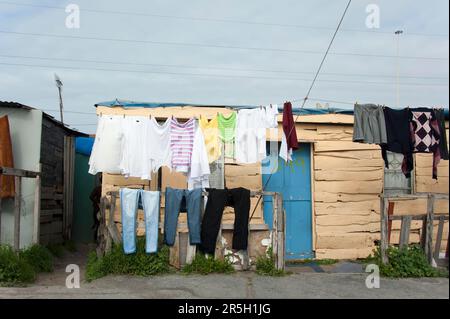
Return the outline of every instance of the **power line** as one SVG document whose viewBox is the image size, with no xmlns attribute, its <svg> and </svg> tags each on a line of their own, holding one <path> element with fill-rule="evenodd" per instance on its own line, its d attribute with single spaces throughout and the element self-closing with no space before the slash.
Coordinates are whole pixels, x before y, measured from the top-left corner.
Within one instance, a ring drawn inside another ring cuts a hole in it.
<svg viewBox="0 0 450 319">
<path fill-rule="evenodd" d="M 352 0 L 349 0 L 333 35 L 325 53 L 318 68 L 315 76 L 309 88 L 301 106 L 301 109 L 303 109 L 315 84 L 326 59 L 332 46 L 342 24 L 346 15 L 351 4 Z M 296 129 L 296 123 L 300 115 L 298 114 L 294 122 L 294 123 L 286 137 L 288 141 L 294 129 Z M 250 220 L 252 219 L 255 212 L 262 198 L 262 195 L 260 195 L 251 215 Z M 262 191 L 265 190 L 273 175 L 273 173 L 271 173 L 263 186 Z"/>
<path fill-rule="evenodd" d="M 331 27 L 327 27 L 304 25 L 290 24 L 272 23 L 253 21 L 248 21 L 232 19 L 227 19 L 198 17 L 178 16 L 157 14 L 137 12 L 131 12 L 110 10 L 90 9 L 83 8 L 82 11 L 85 12 L 105 14 L 122 15 L 132 16 L 149 17 L 167 19 L 210 22 L 233 24 L 256 25 L 260 26 L 275 27 L 297 28 L 302 29 L 317 30 L 328 31 L 335 29 Z M 6 1 L 0 1 L 0 4 L 31 7 L 49 9 L 65 10 L 65 7 L 45 5 L 39 5 L 27 3 L 18 3 Z M 356 29 L 341 29 L 342 32 L 363 33 L 386 35 L 392 35 L 393 31 L 370 30 Z M 407 33 L 406 35 L 412 36 L 437 37 L 448 37 L 448 34 L 417 33 Z"/>
<path fill-rule="evenodd" d="M 22 32 L 0 30 L 0 33 L 14 35 L 28 36 L 43 37 L 67 39 L 86 40 L 104 41 L 115 42 L 137 43 L 157 45 L 177 46 L 194 47 L 198 47 L 220 49 L 243 50 L 290 53 L 316 54 L 322 54 L 322 52 L 318 51 L 290 49 L 251 47 L 247 47 L 224 45 L 217 45 L 197 43 L 185 42 L 154 41 L 150 40 L 122 39 L 114 38 L 92 37 L 82 36 L 64 35 Z M 344 52 L 329 52 L 329 55 L 342 56 L 368 57 L 377 58 L 399 58 L 393 55 L 371 54 Z M 408 56 L 400 56 L 401 59 L 418 60 L 443 61 L 448 61 L 448 58 L 436 57 Z"/>
<path fill-rule="evenodd" d="M 55 69 L 80 70 L 96 71 L 129 73 L 148 74 L 171 75 L 181 76 L 204 77 L 229 78 L 233 79 L 234 78 L 255 79 L 260 80 L 272 80 L 295 81 L 304 81 L 308 82 L 312 80 L 308 79 L 275 77 L 259 76 L 236 75 L 216 74 L 186 73 L 174 72 L 156 71 L 134 70 L 113 69 L 103 68 L 81 67 L 63 66 L 41 65 L 17 63 L 10 63 L 0 62 L 0 65 L 11 66 L 16 66 L 36 68 L 42 68 L 54 70 Z M 366 81 L 334 80 L 328 80 L 324 79 L 319 81 L 325 83 L 340 83 L 374 85 L 393 85 L 393 83 L 387 82 Z M 402 86 L 417 86 L 438 87 L 442 86 L 445 87 L 450 85 L 447 83 L 401 83 Z"/>
<path fill-rule="evenodd" d="M 311 75 L 315 72 L 297 71 L 277 70 L 242 68 L 218 67 L 205 66 L 191 65 L 169 64 L 143 63 L 116 61 L 99 60 L 91 59 L 82 59 L 46 57 L 15 55 L 8 55 L 0 54 L 0 57 L 10 58 L 30 59 L 52 61 L 64 61 L 71 62 L 92 63 L 106 64 L 119 65 L 127 65 L 142 66 L 161 67 L 176 68 L 197 69 L 214 70 L 233 71 L 256 72 L 274 73 L 297 74 L 307 74 Z M 397 77 L 392 75 L 370 74 L 326 73 L 321 73 L 324 75 L 333 76 L 356 77 L 362 77 L 395 78 Z M 399 78 L 412 79 L 431 79 L 448 80 L 448 77 L 436 77 L 412 75 L 404 75 Z"/>
</svg>

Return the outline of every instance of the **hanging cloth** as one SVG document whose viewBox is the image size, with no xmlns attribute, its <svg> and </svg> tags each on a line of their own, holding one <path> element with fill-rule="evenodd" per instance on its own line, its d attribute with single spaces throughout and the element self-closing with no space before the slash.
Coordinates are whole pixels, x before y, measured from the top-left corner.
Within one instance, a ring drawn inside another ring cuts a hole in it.
<svg viewBox="0 0 450 319">
<path fill-rule="evenodd" d="M 120 165 L 122 173 L 125 177 L 136 177 L 145 180 L 151 180 L 151 171 L 152 171 L 149 153 L 150 143 L 148 139 L 148 134 L 150 121 L 147 117 L 139 116 L 128 116 L 123 121 L 123 135 L 124 137 L 122 151 L 122 159 Z"/>
<path fill-rule="evenodd" d="M 440 137 L 441 137 L 439 145 L 440 151 L 441 159 L 445 160 L 449 160 L 449 154 L 447 136 L 446 131 L 444 110 L 442 109 L 435 109 L 434 112 L 439 125 Z"/>
<path fill-rule="evenodd" d="M 113 174 L 121 174 L 120 163 L 122 159 L 123 127 L 124 118 L 120 116 L 103 115 L 98 117 L 98 123 L 93 147 L 89 161 L 89 173 L 93 175 L 102 172 Z"/>
<path fill-rule="evenodd" d="M 384 116 L 383 107 L 378 105 L 370 104 L 362 105 L 356 104 L 354 107 L 354 117 L 353 138 L 353 142 L 357 142 L 371 144 L 377 144 L 379 145 L 387 143 L 387 137 L 385 120 Z"/>
<path fill-rule="evenodd" d="M 297 150 L 299 148 L 296 130 L 295 123 L 293 116 L 292 109 L 292 104 L 289 102 L 285 102 L 283 110 L 283 131 L 281 147 L 279 155 L 282 158 L 286 161 L 292 161 L 292 156 L 293 150 Z"/>
<path fill-rule="evenodd" d="M 13 153 L 9 122 L 8 116 L 0 117 L 0 166 L 11 168 L 14 168 Z M 13 176 L 6 176 L 0 175 L 0 198 L 7 198 L 14 197 L 15 193 L 15 180 Z"/>
<path fill-rule="evenodd" d="M 219 141 L 219 137 L 218 118 L 216 117 L 208 121 L 208 119 L 201 115 L 199 121 L 199 126 L 203 132 L 208 158 L 209 163 L 212 163 L 219 159 L 221 155 L 221 149 Z"/>
<path fill-rule="evenodd" d="M 244 164 L 253 164 L 262 161 L 267 156 L 266 151 L 266 114 L 264 108 L 256 108 L 254 109 L 244 109 L 239 111 L 237 115 L 236 128 L 236 137 L 235 150 L 236 162 Z"/>
<path fill-rule="evenodd" d="M 433 166 L 432 173 L 433 179 L 437 179 L 437 167 L 441 159 L 439 146 L 440 142 L 440 136 L 439 125 L 435 115 L 434 110 L 426 108 L 418 108 L 414 109 L 411 109 L 411 120 L 410 124 L 411 136 L 414 147 L 413 151 L 416 153 L 433 153 Z"/>
<path fill-rule="evenodd" d="M 224 154 L 226 158 L 235 159 L 235 151 L 234 147 L 236 130 L 236 122 L 237 116 L 236 112 L 232 112 L 232 113 L 229 117 L 225 117 L 223 114 L 219 114 L 218 117 L 219 136 L 221 140 L 224 144 Z"/>
<path fill-rule="evenodd" d="M 149 158 L 151 162 L 151 167 L 153 172 L 157 172 L 161 166 L 165 166 L 171 169 L 171 164 L 172 156 L 170 144 L 171 130 L 171 120 L 169 117 L 161 126 L 154 117 L 151 117 L 148 127 L 148 136 L 147 140 L 149 144 Z"/>
<path fill-rule="evenodd" d="M 171 118 L 171 137 L 172 167 L 174 169 L 178 172 L 187 173 L 189 170 L 191 164 L 191 160 L 194 141 L 195 127 L 195 120 L 193 117 L 184 123 L 179 123 L 176 118 Z"/>
<path fill-rule="evenodd" d="M 386 168 L 389 168 L 387 155 L 387 151 L 403 154 L 404 156 L 402 167 L 402 171 L 407 178 L 411 178 L 411 172 L 414 168 L 413 161 L 413 145 L 411 140 L 410 127 L 410 113 L 408 109 L 396 110 L 386 107 L 384 109 L 384 114 L 387 137 L 387 144 L 381 144 L 382 154 Z"/>
</svg>

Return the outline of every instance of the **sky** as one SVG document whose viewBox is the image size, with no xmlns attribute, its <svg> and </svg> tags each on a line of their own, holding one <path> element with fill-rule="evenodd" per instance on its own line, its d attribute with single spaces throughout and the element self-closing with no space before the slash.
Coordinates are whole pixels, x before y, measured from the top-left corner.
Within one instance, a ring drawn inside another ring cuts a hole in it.
<svg viewBox="0 0 450 319">
<path fill-rule="evenodd" d="M 266 105 L 294 101 L 294 108 L 301 106 L 346 6 L 349 0 L 215 0 L 160 0 L 34 1 L 30 0 L 0 1 L 0 101 L 15 101 L 44 110 L 59 119 L 59 101 L 54 79 L 55 72 L 63 81 L 64 121 L 85 133 L 95 133 L 96 119 L 94 103 L 117 99 L 151 102 L 171 102 L 224 105 Z M 310 94 L 306 107 L 326 106 L 338 108 L 352 108 L 354 102 L 382 104 L 392 107 L 437 106 L 449 108 L 449 1 L 445 0 L 367 0 L 353 0 Z M 80 28 L 67 28 L 66 6 L 76 4 L 80 10 Z M 368 5 L 376 5 L 379 10 L 379 28 L 368 28 Z M 396 36 L 395 30 L 402 30 L 403 34 Z"/>
</svg>

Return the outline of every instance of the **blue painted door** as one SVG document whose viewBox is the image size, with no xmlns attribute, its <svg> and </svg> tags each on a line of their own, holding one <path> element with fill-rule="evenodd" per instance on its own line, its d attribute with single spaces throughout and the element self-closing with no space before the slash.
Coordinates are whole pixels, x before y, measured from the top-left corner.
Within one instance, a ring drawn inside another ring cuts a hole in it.
<svg viewBox="0 0 450 319">
<path fill-rule="evenodd" d="M 263 186 L 269 181 L 266 187 L 266 191 L 280 192 L 283 196 L 283 201 L 286 214 L 286 229 L 285 252 L 286 260 L 293 260 L 314 258 L 312 243 L 312 216 L 311 193 L 311 171 L 310 144 L 300 144 L 300 148 L 293 153 L 293 162 L 287 163 L 282 159 L 278 157 L 278 168 L 269 180 L 270 174 L 263 174 Z M 272 197 L 266 196 L 264 199 L 264 214 L 265 222 L 272 227 Z M 269 161 L 264 161 L 262 166 L 267 166 Z"/>
</svg>

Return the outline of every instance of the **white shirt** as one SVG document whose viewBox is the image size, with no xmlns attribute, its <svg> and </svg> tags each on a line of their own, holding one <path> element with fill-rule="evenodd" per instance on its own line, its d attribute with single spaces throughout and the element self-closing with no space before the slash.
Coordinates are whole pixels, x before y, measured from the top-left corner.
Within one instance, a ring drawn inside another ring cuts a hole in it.
<svg viewBox="0 0 450 319">
<path fill-rule="evenodd" d="M 266 151 L 266 113 L 264 108 L 256 108 L 254 109 L 240 109 L 237 115 L 236 131 L 235 154 L 236 160 L 238 163 L 249 164 L 261 161 L 267 156 Z"/>
<path fill-rule="evenodd" d="M 120 166 L 122 173 L 125 177 L 138 177 L 145 180 L 151 180 L 151 162 L 149 159 L 149 152 L 148 129 L 150 121 L 147 117 L 137 116 L 128 116 L 123 121 L 123 129 L 124 137 L 122 147 L 122 158 Z"/>
<path fill-rule="evenodd" d="M 113 174 L 120 174 L 120 164 L 122 157 L 122 151 L 123 129 L 122 125 L 123 121 L 123 116 L 108 116 L 104 115 L 98 117 L 98 124 L 94 143 L 89 162 L 89 173 L 93 175 L 102 172 Z"/>
<path fill-rule="evenodd" d="M 272 105 L 264 107 L 265 113 L 264 117 L 265 121 L 265 124 L 266 128 L 278 128 L 278 116 L 279 112 L 278 109 L 278 105 Z"/>
<path fill-rule="evenodd" d="M 210 167 L 203 133 L 201 129 L 198 126 L 195 133 L 191 159 L 191 164 L 190 169 L 187 176 L 188 178 L 188 189 L 190 190 L 198 188 L 208 188 L 209 186 Z"/>
<path fill-rule="evenodd" d="M 153 116 L 149 122 L 148 129 L 148 140 L 149 158 L 153 172 L 157 172 L 161 166 L 165 166 L 171 168 L 171 149 L 170 144 L 171 124 L 170 126 L 171 119 L 169 118 L 161 126 Z"/>
</svg>

